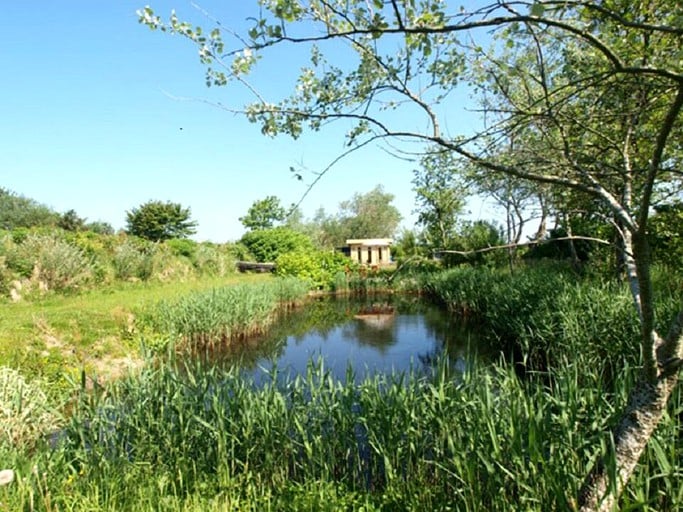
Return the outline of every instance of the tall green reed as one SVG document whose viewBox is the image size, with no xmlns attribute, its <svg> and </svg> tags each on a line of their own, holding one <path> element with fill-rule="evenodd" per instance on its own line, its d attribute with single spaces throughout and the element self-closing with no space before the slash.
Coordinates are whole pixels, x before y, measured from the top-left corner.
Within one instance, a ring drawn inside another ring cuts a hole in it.
<svg viewBox="0 0 683 512">
<path fill-rule="evenodd" d="M 52 502 L 75 511 L 80 503 L 88 503 L 91 509 L 154 510 L 153 501 L 179 507 L 200 504 L 217 506 L 216 497 L 223 496 L 225 509 L 238 502 L 279 509 L 309 508 L 326 500 L 343 508 L 441 510 L 569 510 L 597 443 L 606 442 L 603 433 L 614 413 L 602 387 L 600 375 L 573 363 L 557 371 L 550 386 L 545 378 L 532 374 L 522 381 L 510 368 L 500 364 L 491 368 L 472 367 L 459 381 L 452 378 L 445 363 L 433 378 L 407 374 L 369 377 L 357 384 L 349 377 L 344 384 L 332 378 L 321 363 L 311 365 L 306 374 L 292 379 L 274 373 L 258 388 L 236 371 L 190 364 L 179 369 L 168 364 L 146 369 L 139 375 L 119 380 L 104 395 L 83 395 L 63 435 L 59 449 L 45 463 Z M 683 483 L 673 477 L 680 473 L 681 441 L 669 442 L 680 422 L 681 394 L 656 438 L 663 449 L 652 448 L 638 477 L 630 484 L 625 503 L 646 502 L 651 510 L 677 510 Z M 622 382 L 612 391 L 617 401 L 625 399 L 633 371 L 626 369 Z M 42 483 L 35 477 L 26 479 L 37 494 Z M 579 385 L 591 373 L 595 386 Z"/>
<path fill-rule="evenodd" d="M 257 284 L 245 284 L 216 288 L 207 292 L 194 293 L 172 301 L 164 300 L 142 314 L 140 322 L 143 328 L 162 335 L 193 348 L 209 347 L 263 333 L 272 322 L 278 310 L 290 306 L 304 297 L 308 291 L 306 283 L 293 278 L 283 278 Z"/>
</svg>

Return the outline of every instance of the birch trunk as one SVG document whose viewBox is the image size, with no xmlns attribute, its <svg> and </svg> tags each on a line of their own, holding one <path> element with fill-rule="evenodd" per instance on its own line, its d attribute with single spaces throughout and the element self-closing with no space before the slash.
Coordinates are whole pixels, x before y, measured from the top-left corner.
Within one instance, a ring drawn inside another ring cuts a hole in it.
<svg viewBox="0 0 683 512">
<path fill-rule="evenodd" d="M 673 323 L 670 331 L 666 338 L 662 338 L 652 331 L 650 336 L 655 339 L 656 374 L 653 379 L 648 379 L 647 372 L 643 372 L 643 378 L 632 390 L 625 410 L 614 432 L 614 464 L 617 470 L 616 481 L 611 483 L 609 474 L 602 460 L 594 469 L 584 483 L 579 496 L 580 512 L 605 512 L 612 511 L 625 486 L 635 469 L 638 462 L 666 409 L 669 398 L 678 381 L 678 374 L 683 362 L 683 311 L 681 311 Z"/>
</svg>

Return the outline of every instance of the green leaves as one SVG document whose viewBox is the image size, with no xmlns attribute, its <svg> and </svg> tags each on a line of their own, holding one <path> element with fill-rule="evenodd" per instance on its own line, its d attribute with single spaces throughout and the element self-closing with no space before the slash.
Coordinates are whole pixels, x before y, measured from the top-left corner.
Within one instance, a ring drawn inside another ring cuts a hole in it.
<svg viewBox="0 0 683 512">
<path fill-rule="evenodd" d="M 196 222 L 190 219 L 190 208 L 184 208 L 178 203 L 156 201 L 152 200 L 138 207 L 126 212 L 127 231 L 131 234 L 152 241 L 161 241 L 176 238 L 185 238 L 195 233 Z"/>
<path fill-rule="evenodd" d="M 282 206 L 279 198 L 271 195 L 261 200 L 255 201 L 249 209 L 246 215 L 239 218 L 240 222 L 249 230 L 255 230 L 271 228 L 285 219 L 286 215 L 286 211 Z"/>
</svg>

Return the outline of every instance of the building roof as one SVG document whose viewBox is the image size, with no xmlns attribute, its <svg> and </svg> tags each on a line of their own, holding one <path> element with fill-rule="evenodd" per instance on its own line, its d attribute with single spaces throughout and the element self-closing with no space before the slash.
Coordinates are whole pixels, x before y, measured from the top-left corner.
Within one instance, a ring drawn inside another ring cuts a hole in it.
<svg viewBox="0 0 683 512">
<path fill-rule="evenodd" d="M 346 240 L 346 245 L 376 246 L 388 246 L 393 243 L 393 239 L 387 238 L 372 238 L 370 239 L 350 239 Z"/>
</svg>

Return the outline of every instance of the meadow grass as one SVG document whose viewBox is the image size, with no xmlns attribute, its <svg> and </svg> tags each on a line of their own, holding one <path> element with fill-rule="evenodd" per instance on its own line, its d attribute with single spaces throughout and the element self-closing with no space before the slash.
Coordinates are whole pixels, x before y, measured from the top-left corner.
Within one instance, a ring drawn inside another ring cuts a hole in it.
<svg viewBox="0 0 683 512">
<path fill-rule="evenodd" d="M 273 276 L 235 274 L 227 277 L 207 277 L 177 282 L 164 282 L 156 281 L 128 283 L 118 283 L 70 295 L 51 294 L 34 300 L 14 303 L 7 301 L 0 308 L 0 365 L 21 369 L 24 375 L 34 377 L 41 376 L 53 382 L 59 381 L 61 388 L 65 388 L 64 375 L 69 374 L 78 375 L 84 366 L 88 371 L 106 371 L 107 360 L 139 356 L 140 343 L 137 337 L 136 316 L 141 311 L 162 300 L 176 299 L 191 293 L 232 285 L 252 283 L 256 284 L 271 280 Z"/>
</svg>

